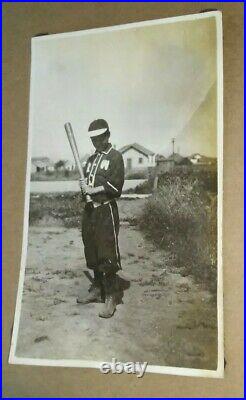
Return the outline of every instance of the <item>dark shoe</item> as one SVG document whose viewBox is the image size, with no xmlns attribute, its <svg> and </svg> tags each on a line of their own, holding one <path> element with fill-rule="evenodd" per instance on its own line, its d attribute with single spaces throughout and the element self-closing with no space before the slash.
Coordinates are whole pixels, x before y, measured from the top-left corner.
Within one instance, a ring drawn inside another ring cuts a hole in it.
<svg viewBox="0 0 246 400">
<path fill-rule="evenodd" d="M 96 302 L 100 302 L 102 301 L 101 296 L 101 289 L 97 286 L 92 286 L 89 292 L 86 296 L 79 296 L 77 299 L 77 303 L 82 304 L 86 304 Z"/>
<path fill-rule="evenodd" d="M 99 313 L 99 317 L 104 318 L 108 318 L 112 317 L 116 309 L 116 300 L 114 295 L 106 295 L 105 303 L 104 304 L 102 309 Z"/>
</svg>

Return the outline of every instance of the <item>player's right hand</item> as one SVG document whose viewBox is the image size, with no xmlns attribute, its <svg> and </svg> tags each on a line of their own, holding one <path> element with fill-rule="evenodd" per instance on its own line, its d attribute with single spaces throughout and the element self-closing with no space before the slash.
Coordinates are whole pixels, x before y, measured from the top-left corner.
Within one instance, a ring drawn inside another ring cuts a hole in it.
<svg viewBox="0 0 246 400">
<path fill-rule="evenodd" d="M 85 179 L 82 179 L 82 177 L 79 181 L 79 185 L 83 195 L 86 195 L 87 191 L 87 185 Z"/>
</svg>

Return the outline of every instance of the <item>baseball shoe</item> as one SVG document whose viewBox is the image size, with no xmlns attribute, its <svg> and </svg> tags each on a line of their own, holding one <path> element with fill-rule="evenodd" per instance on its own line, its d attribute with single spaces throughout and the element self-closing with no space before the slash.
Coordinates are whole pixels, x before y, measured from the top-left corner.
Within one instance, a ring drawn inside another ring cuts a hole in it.
<svg viewBox="0 0 246 400">
<path fill-rule="evenodd" d="M 106 295 L 105 302 L 102 309 L 99 313 L 99 317 L 104 318 L 108 318 L 112 317 L 116 309 L 116 300 L 114 295 Z"/>
<path fill-rule="evenodd" d="M 77 303 L 80 304 L 86 304 L 96 302 L 102 302 L 101 293 L 101 289 L 97 286 L 92 286 L 89 292 L 86 296 L 79 296 L 77 299 Z"/>
</svg>

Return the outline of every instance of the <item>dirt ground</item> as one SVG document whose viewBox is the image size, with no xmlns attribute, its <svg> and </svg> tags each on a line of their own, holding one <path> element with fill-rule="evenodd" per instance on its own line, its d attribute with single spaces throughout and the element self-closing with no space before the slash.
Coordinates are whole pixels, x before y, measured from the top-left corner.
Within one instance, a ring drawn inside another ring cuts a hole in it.
<svg viewBox="0 0 246 400">
<path fill-rule="evenodd" d="M 23 357 L 58 359 L 77 359 L 103 361 L 111 361 L 113 357 L 120 361 L 147 361 L 148 364 L 208 369 L 216 369 L 217 355 L 217 337 L 216 304 L 212 295 L 188 276 L 183 277 L 173 268 L 169 255 L 157 249 L 145 239 L 137 227 L 130 224 L 126 217 L 136 216 L 141 208 L 143 200 L 121 201 L 120 206 L 121 226 L 119 239 L 122 258 L 123 273 L 131 279 L 130 286 L 124 293 L 123 304 L 118 305 L 115 315 L 110 319 L 99 318 L 98 314 L 101 304 L 76 305 L 76 296 L 87 293 L 89 282 L 82 271 L 86 269 L 80 233 L 78 229 L 66 229 L 50 220 L 29 228 L 28 253 L 22 309 L 16 356 Z"/>
</svg>

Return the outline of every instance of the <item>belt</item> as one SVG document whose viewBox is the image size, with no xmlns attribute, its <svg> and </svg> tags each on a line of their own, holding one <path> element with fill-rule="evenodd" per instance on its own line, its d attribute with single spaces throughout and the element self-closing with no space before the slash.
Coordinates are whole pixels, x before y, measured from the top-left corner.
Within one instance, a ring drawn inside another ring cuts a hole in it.
<svg viewBox="0 0 246 400">
<path fill-rule="evenodd" d="M 102 205 L 110 203 L 110 200 L 103 202 L 99 202 L 93 201 L 93 207 L 96 208 Z"/>
</svg>

